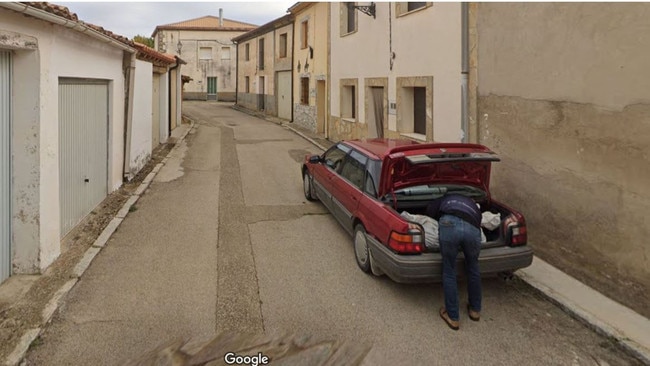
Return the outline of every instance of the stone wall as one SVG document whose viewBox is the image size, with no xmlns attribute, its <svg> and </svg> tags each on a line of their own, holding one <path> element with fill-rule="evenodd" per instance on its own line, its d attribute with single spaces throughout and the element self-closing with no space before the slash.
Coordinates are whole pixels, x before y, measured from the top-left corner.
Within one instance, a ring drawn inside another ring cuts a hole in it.
<svg viewBox="0 0 650 366">
<path fill-rule="evenodd" d="M 310 105 L 294 104 L 293 115 L 293 123 L 312 132 L 316 132 L 317 126 L 317 113 L 316 106 Z"/>
</svg>

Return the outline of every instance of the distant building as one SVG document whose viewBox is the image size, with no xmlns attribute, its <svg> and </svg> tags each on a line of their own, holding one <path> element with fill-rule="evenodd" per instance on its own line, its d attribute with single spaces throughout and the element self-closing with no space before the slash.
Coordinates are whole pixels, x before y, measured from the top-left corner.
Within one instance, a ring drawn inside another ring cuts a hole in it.
<svg viewBox="0 0 650 366">
<path fill-rule="evenodd" d="M 183 67 L 183 73 L 193 79 L 185 85 L 184 99 L 234 101 L 236 85 L 236 48 L 231 39 L 258 27 L 255 25 L 223 18 L 223 14 L 220 8 L 220 17 L 207 16 L 165 25 L 157 26 L 152 35 L 155 42 L 155 49 L 160 52 L 172 54 L 178 56 L 187 62 Z"/>
<path fill-rule="evenodd" d="M 288 14 L 233 39 L 238 48 L 237 60 L 238 66 L 237 105 L 251 110 L 262 111 L 268 115 L 279 117 L 286 120 L 292 120 L 292 82 L 292 63 L 293 23 L 292 16 Z"/>
</svg>

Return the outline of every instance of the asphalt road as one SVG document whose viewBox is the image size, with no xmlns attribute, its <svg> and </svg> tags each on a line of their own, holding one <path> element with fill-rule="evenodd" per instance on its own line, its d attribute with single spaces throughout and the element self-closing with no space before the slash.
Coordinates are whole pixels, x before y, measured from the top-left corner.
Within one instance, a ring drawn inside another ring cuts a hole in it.
<svg viewBox="0 0 650 366">
<path fill-rule="evenodd" d="M 304 154 L 321 152 L 314 146 L 285 127 L 235 111 L 225 104 L 206 102 L 185 102 L 183 111 L 196 122 L 194 128 L 151 186 L 68 296 L 47 330 L 27 355 L 27 365 L 118 365 L 178 336 L 202 340 L 224 331 L 253 334 L 299 333 L 316 337 L 373 345 L 365 365 L 510 365 L 531 364 L 554 365 L 624 365 L 637 364 L 612 343 L 576 321 L 521 282 L 493 278 L 484 280 L 482 320 L 472 323 L 462 311 L 461 328 L 457 333 L 447 328 L 436 312 L 443 302 L 441 285 L 402 285 L 360 272 L 355 263 L 351 239 L 319 202 L 307 202 L 302 195 L 300 163 Z"/>
</svg>

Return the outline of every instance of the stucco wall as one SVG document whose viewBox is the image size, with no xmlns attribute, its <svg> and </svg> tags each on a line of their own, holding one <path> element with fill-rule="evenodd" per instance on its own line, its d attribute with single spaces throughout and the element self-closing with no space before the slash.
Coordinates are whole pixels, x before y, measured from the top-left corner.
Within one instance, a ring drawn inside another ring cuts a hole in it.
<svg viewBox="0 0 650 366">
<path fill-rule="evenodd" d="M 285 70 L 291 67 L 291 35 L 290 37 L 291 26 L 286 26 L 276 29 L 272 29 L 265 33 L 249 39 L 240 41 L 238 45 L 238 61 L 239 65 L 238 76 L 238 99 L 237 104 L 245 108 L 253 110 L 258 110 L 258 98 L 263 94 L 264 102 L 264 113 L 273 116 L 278 116 L 278 108 L 276 95 L 276 84 L 275 80 L 276 70 Z M 287 33 L 287 57 L 279 58 L 279 36 L 283 33 Z M 259 45 L 262 38 L 264 41 L 264 68 L 260 70 L 259 63 Z M 246 77 L 249 77 L 249 87 L 248 92 L 246 92 Z M 246 44 L 249 48 L 249 59 L 246 61 Z M 262 86 L 262 76 L 264 83 Z"/>
<path fill-rule="evenodd" d="M 396 3 L 376 3 L 376 19 L 359 12 L 357 16 L 357 31 L 341 36 L 341 6 L 339 2 L 330 4 L 331 12 L 331 116 L 340 118 L 340 79 L 356 78 L 359 80 L 358 99 L 362 103 L 366 102 L 364 79 L 369 78 L 388 77 L 388 100 L 397 104 L 397 77 L 433 77 L 432 110 L 427 111 L 431 118 L 433 125 L 428 127 L 432 132 L 432 138 L 438 141 L 458 142 L 462 139 L 461 111 L 461 3 L 435 3 L 431 6 L 408 14 L 396 16 Z M 398 131 L 397 115 L 391 113 L 385 123 L 387 127 L 386 136 Z M 366 124 L 365 105 L 357 105 L 358 123 Z M 334 132 L 335 125 L 330 125 L 330 134 L 334 136 L 344 134 L 344 130 Z M 367 131 L 367 127 L 351 128 L 355 131 Z M 394 55 L 391 70 L 391 51 Z"/>
<path fill-rule="evenodd" d="M 180 31 L 163 30 L 159 31 L 165 40 L 165 48 L 161 49 L 159 36 L 155 36 L 155 46 L 157 50 L 176 55 L 188 63 L 182 66 L 184 75 L 190 76 L 193 80 L 185 85 L 185 90 L 190 97 L 204 99 L 207 92 L 207 77 L 217 77 L 217 94 L 226 93 L 225 97 L 231 98 L 235 92 L 236 72 L 236 46 L 231 39 L 245 32 L 219 31 Z M 212 47 L 212 60 L 200 60 L 199 53 L 200 47 Z M 222 59 L 222 47 L 230 47 L 230 59 Z M 182 46 L 180 54 L 177 49 L 179 40 Z"/>
<path fill-rule="evenodd" d="M 317 80 L 324 80 L 327 84 L 329 80 L 329 49 L 328 45 L 329 31 L 329 13 L 330 3 L 319 2 L 295 14 L 294 28 L 295 34 L 293 53 L 294 60 L 293 83 L 293 121 L 310 130 L 316 132 L 318 108 L 324 106 L 317 106 Z M 309 78 L 309 99 L 306 105 L 301 105 L 301 78 Z M 307 48 L 301 48 L 301 25 L 302 21 L 308 21 L 308 35 Z M 296 68 L 300 63 L 300 71 Z M 324 88 L 327 90 L 328 84 Z M 323 113 L 327 114 L 327 109 Z"/>
<path fill-rule="evenodd" d="M 108 190 L 113 191 L 122 184 L 123 141 L 124 127 L 124 79 L 122 73 L 123 51 L 73 31 L 5 10 L 0 10 L 0 28 L 23 34 L 37 39 L 38 49 L 33 51 L 17 51 L 14 60 L 14 134 L 12 143 L 14 152 L 13 177 L 14 181 L 13 202 L 13 232 L 14 250 L 13 267 L 14 273 L 35 273 L 47 267 L 60 253 L 60 239 L 58 128 L 58 88 L 59 78 L 87 78 L 109 80 L 109 135 Z"/>
<path fill-rule="evenodd" d="M 135 176 L 151 157 L 152 145 L 152 97 L 153 69 L 152 64 L 144 61 L 136 60 L 133 114 L 133 121 L 131 129 L 131 142 L 129 160 L 129 171 L 131 176 Z"/>
<path fill-rule="evenodd" d="M 650 225 L 650 194 L 647 188 L 650 177 L 650 70 L 650 43 L 650 4 L 588 3 L 541 3 L 509 4 L 480 3 L 477 14 L 478 46 L 478 110 L 480 142 L 496 150 L 504 159 L 494 170 L 493 194 L 523 211 L 529 223 L 529 239 L 537 254 L 621 302 L 636 296 L 644 296 L 646 305 L 635 309 L 650 314 L 647 292 L 650 287 Z"/>
</svg>

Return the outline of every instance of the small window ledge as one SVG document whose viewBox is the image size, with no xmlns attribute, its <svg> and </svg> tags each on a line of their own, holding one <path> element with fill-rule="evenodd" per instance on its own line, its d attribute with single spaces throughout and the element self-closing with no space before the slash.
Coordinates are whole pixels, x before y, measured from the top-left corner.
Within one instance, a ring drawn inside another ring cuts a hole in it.
<svg viewBox="0 0 650 366">
<path fill-rule="evenodd" d="M 426 136 L 422 134 L 414 133 L 401 133 L 400 136 L 417 141 L 422 142 L 426 142 Z"/>
<path fill-rule="evenodd" d="M 345 122 L 352 123 L 356 123 L 356 119 L 352 118 L 350 118 L 342 117 L 341 120 Z"/>
</svg>

